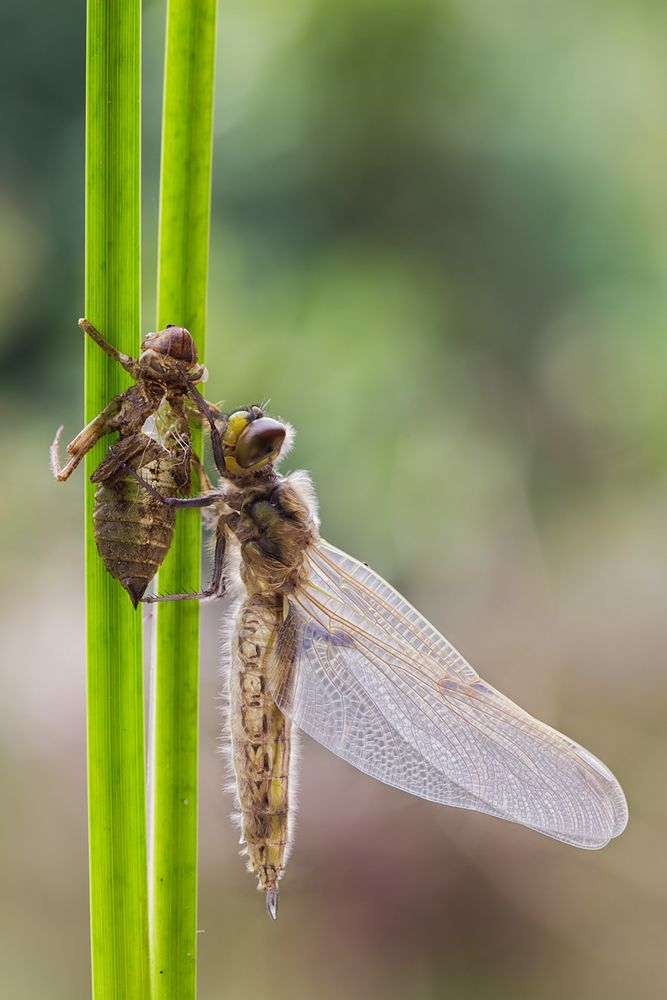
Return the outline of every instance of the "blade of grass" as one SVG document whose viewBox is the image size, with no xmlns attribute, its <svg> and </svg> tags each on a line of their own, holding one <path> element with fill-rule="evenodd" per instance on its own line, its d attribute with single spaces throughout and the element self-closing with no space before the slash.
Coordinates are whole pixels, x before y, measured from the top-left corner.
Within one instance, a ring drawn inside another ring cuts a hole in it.
<svg viewBox="0 0 667 1000">
<path fill-rule="evenodd" d="M 195 998 L 196 992 L 198 706 L 199 609 L 196 601 L 158 604 L 153 679 L 153 705 L 151 817 L 151 947 L 152 981 L 155 998 Z M 158 276 L 158 328 L 170 323 L 186 326 L 194 336 L 202 357 L 205 333 L 210 210 L 216 0 L 168 0 L 162 147 Z M 198 591 L 200 578 L 201 519 L 198 511 L 179 512 L 173 545 L 159 575 L 160 593 Z M 201 431 L 193 433 L 195 452 L 201 453 Z"/>
<path fill-rule="evenodd" d="M 101 442 L 86 459 L 86 551 L 88 786 L 92 973 L 94 1000 L 146 999 L 149 992 L 143 677 L 142 673 L 141 620 L 121 586 L 106 571 L 97 552 L 92 530 L 93 486 L 87 478 L 106 453 L 107 444 Z M 86 316 L 121 352 L 136 353 L 140 332 L 140 0 L 88 0 L 87 39 L 85 289 Z M 86 337 L 85 398 L 86 422 L 96 415 L 112 396 L 127 387 L 127 375 Z"/>
</svg>

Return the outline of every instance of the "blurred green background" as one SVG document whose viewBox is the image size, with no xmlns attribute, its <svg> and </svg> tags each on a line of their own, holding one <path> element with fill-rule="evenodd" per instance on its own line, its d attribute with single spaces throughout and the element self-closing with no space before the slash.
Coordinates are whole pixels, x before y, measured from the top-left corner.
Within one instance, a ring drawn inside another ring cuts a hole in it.
<svg viewBox="0 0 667 1000">
<path fill-rule="evenodd" d="M 209 323 L 209 397 L 233 405 L 266 400 L 299 430 L 287 467 L 310 468 L 320 494 L 324 535 L 385 574 L 446 633 L 489 680 L 529 710 L 586 745 L 611 766 L 626 789 L 632 818 L 626 834 L 600 853 L 581 852 L 488 817 L 436 807 L 374 783 L 305 738 L 295 848 L 283 886 L 280 920 L 272 926 L 240 859 L 219 755 L 217 644 L 221 608 L 204 608 L 201 723 L 200 997 L 244 999 L 266 992 L 275 998 L 658 998 L 667 990 L 667 873 L 665 611 L 667 291 L 667 66 L 664 55 L 667 8 L 654 2 L 482 0 L 228 1 L 220 9 Z M 83 309 L 84 5 L 27 0 L 4 11 L 1 47 L 0 255 L 2 642 L 0 760 L 3 788 L 0 919 L 2 996 L 62 1000 L 88 995 L 81 471 L 64 487 L 49 478 L 47 446 L 61 421 L 68 440 L 81 426 L 83 344 L 76 322 Z M 153 329 L 164 5 L 144 6 L 144 329 Z"/>
</svg>

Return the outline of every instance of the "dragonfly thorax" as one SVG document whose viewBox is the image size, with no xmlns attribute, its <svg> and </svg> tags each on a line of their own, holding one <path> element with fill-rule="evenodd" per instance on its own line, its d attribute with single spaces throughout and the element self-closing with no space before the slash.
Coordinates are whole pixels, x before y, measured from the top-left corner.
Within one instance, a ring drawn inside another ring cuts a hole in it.
<svg viewBox="0 0 667 1000">
<path fill-rule="evenodd" d="M 289 479 L 274 473 L 248 490 L 230 490 L 226 500 L 233 512 L 227 523 L 239 542 L 241 554 L 241 574 L 246 589 L 251 592 L 283 594 L 292 592 L 302 581 L 304 573 L 304 561 L 307 548 L 318 539 L 317 528 L 307 503 Z"/>
</svg>

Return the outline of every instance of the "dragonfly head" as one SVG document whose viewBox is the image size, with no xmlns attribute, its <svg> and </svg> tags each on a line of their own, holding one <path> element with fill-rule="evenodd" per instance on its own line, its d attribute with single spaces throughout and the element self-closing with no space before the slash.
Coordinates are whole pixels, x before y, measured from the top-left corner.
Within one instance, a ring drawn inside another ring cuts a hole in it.
<svg viewBox="0 0 667 1000">
<path fill-rule="evenodd" d="M 207 376 L 206 368 L 198 364 L 198 351 L 193 337 L 185 327 L 170 325 L 161 331 L 148 333 L 141 345 L 142 352 L 138 361 L 146 374 L 159 380 L 170 381 L 183 377 L 184 368 L 187 375 L 192 381 L 205 381 Z"/>
<path fill-rule="evenodd" d="M 225 464 L 230 474 L 236 477 L 249 475 L 272 464 L 279 456 L 286 440 L 288 429 L 284 423 L 265 416 L 261 408 L 256 406 L 251 406 L 234 412 L 229 416 L 222 440 Z"/>
</svg>

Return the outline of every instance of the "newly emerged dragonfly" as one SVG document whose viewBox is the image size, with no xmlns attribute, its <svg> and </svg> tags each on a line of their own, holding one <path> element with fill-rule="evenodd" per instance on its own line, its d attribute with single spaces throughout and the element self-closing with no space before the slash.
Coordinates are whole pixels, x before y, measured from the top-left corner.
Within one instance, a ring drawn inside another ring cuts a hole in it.
<svg viewBox="0 0 667 1000">
<path fill-rule="evenodd" d="M 581 848 L 598 849 L 624 830 L 628 813 L 622 789 L 609 769 L 589 751 L 523 710 L 483 680 L 449 642 L 389 584 L 367 566 L 321 539 L 314 490 L 306 472 L 280 475 L 274 467 L 291 436 L 286 424 L 267 418 L 259 407 L 234 411 L 221 425 L 222 453 L 220 490 L 198 498 L 164 500 L 171 507 L 213 506 L 218 517 L 212 586 L 201 594 L 144 598 L 149 601 L 220 595 L 238 576 L 242 594 L 236 603 L 229 655 L 229 688 L 231 745 L 248 867 L 266 894 L 269 913 L 276 917 L 279 881 L 283 874 L 290 840 L 289 821 L 290 750 L 293 724 L 368 775 L 430 801 L 488 813 Z"/>
<path fill-rule="evenodd" d="M 66 481 L 88 451 L 105 435 L 118 431 L 119 437 L 90 478 L 96 485 L 93 515 L 94 535 L 99 552 L 109 573 L 119 580 L 130 596 L 135 607 L 166 556 L 173 536 L 176 513 L 139 488 L 128 471 L 141 468 L 149 481 L 162 492 L 189 491 L 193 457 L 188 400 L 196 405 L 199 415 L 212 422 L 216 408 L 202 399 L 194 385 L 206 378 L 206 369 L 199 364 L 196 345 L 189 331 L 182 327 L 170 326 L 160 332 L 148 334 L 141 345 L 142 354 L 135 359 L 118 351 L 84 318 L 78 324 L 96 344 L 122 366 L 135 379 L 135 384 L 114 398 L 67 446 L 69 460 L 62 466 L 58 449 L 62 426 L 51 447 L 51 466 L 54 477 L 60 481 Z M 153 419 L 155 429 L 152 435 L 145 433 L 146 423 Z"/>
</svg>

